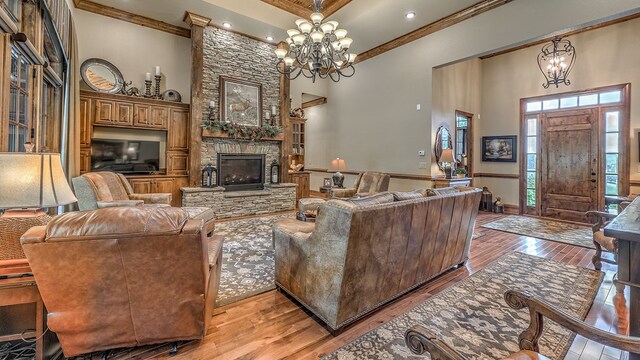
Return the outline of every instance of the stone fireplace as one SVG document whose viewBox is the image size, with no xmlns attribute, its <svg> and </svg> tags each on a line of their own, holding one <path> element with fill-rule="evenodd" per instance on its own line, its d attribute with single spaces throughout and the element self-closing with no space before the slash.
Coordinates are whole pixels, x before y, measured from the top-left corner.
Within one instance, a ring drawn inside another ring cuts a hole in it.
<svg viewBox="0 0 640 360">
<path fill-rule="evenodd" d="M 265 181 L 265 154 L 249 154 L 227 153 L 217 153 L 217 179 L 216 183 L 220 186 L 224 187 L 226 191 L 263 190 Z"/>
</svg>

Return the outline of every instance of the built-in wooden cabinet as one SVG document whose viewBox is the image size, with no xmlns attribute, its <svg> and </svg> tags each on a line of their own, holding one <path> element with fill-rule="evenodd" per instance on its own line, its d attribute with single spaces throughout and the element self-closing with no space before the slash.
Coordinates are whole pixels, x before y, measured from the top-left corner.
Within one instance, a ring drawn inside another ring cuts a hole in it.
<svg viewBox="0 0 640 360">
<path fill-rule="evenodd" d="M 169 127 L 171 131 L 168 138 L 168 151 L 185 151 L 189 149 L 189 111 L 176 109 L 171 109 L 169 121 Z"/>
<path fill-rule="evenodd" d="M 80 98 L 80 147 L 90 147 L 93 126 L 92 125 L 93 120 L 92 101 L 90 98 Z"/>
<path fill-rule="evenodd" d="M 299 199 L 304 198 L 308 198 L 310 195 L 310 173 L 305 171 L 301 172 L 294 172 L 289 174 L 291 182 L 297 184 L 296 197 L 296 204 Z"/>
<path fill-rule="evenodd" d="M 91 142 L 94 126 L 160 131 L 166 132 L 167 139 L 164 169 L 161 169 L 162 174 L 146 176 L 128 176 L 135 193 L 173 193 L 173 206 L 181 206 L 181 196 L 180 187 L 188 186 L 189 164 L 189 132 L 190 126 L 189 105 L 185 104 L 152 99 L 134 97 L 117 94 L 104 94 L 86 90 L 82 90 L 80 96 L 81 152 L 80 150 L 81 173 L 90 171 L 91 163 Z"/>
</svg>

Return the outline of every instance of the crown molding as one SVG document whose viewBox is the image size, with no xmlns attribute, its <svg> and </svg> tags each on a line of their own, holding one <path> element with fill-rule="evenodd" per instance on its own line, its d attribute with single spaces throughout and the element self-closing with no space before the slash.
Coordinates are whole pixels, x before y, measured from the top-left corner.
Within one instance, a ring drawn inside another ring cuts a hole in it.
<svg viewBox="0 0 640 360">
<path fill-rule="evenodd" d="M 183 21 L 187 23 L 190 27 L 197 26 L 204 27 L 208 26 L 211 22 L 211 18 L 207 17 L 187 11 L 186 10 L 185 15 Z"/>
<path fill-rule="evenodd" d="M 188 38 L 190 38 L 191 34 L 190 29 L 183 28 L 178 26 L 144 16 L 132 13 L 112 7 L 104 5 L 88 0 L 74 0 L 75 8 L 101 15 L 106 16 L 131 23 L 176 35 Z"/>
</svg>

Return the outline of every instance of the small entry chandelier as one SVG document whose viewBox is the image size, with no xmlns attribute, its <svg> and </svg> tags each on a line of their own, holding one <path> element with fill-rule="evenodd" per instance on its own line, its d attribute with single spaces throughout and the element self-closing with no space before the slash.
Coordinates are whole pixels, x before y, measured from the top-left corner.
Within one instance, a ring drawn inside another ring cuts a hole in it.
<svg viewBox="0 0 640 360">
<path fill-rule="evenodd" d="M 538 65 L 546 79 L 546 83 L 543 83 L 543 87 L 546 89 L 553 85 L 558 88 L 560 84 L 571 85 L 568 75 L 572 68 L 576 57 L 575 48 L 568 39 L 556 38 L 550 42 L 544 45 L 541 52 L 537 58 Z"/>
<path fill-rule="evenodd" d="M 338 21 L 323 21 L 324 17 L 320 12 L 321 5 L 323 0 L 314 0 L 314 12 L 310 15 L 311 21 L 300 19 L 295 22 L 298 29 L 291 29 L 287 31 L 289 37 L 286 40 L 289 49 L 279 48 L 275 50 L 278 60 L 276 65 L 279 72 L 291 80 L 297 78 L 300 74 L 315 81 L 317 76 L 323 79 L 328 77 L 335 82 L 339 81 L 341 77 L 352 77 L 355 73 L 354 62 L 357 55 L 348 51 L 353 41 L 350 37 L 346 37 L 348 31 L 338 28 Z"/>
</svg>

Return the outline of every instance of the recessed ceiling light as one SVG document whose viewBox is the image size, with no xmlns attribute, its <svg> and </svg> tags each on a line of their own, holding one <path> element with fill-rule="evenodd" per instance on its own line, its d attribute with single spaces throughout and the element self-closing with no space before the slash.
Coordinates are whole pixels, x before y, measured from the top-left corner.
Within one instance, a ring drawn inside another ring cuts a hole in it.
<svg viewBox="0 0 640 360">
<path fill-rule="evenodd" d="M 267 36 L 266 38 L 268 41 L 272 41 L 275 39 L 271 36 Z"/>
<path fill-rule="evenodd" d="M 222 25 L 224 28 L 231 28 L 231 23 L 227 22 L 223 22 Z"/>
<path fill-rule="evenodd" d="M 411 19 L 415 18 L 416 14 L 414 11 L 410 11 L 405 14 L 405 18 L 407 19 Z"/>
</svg>

